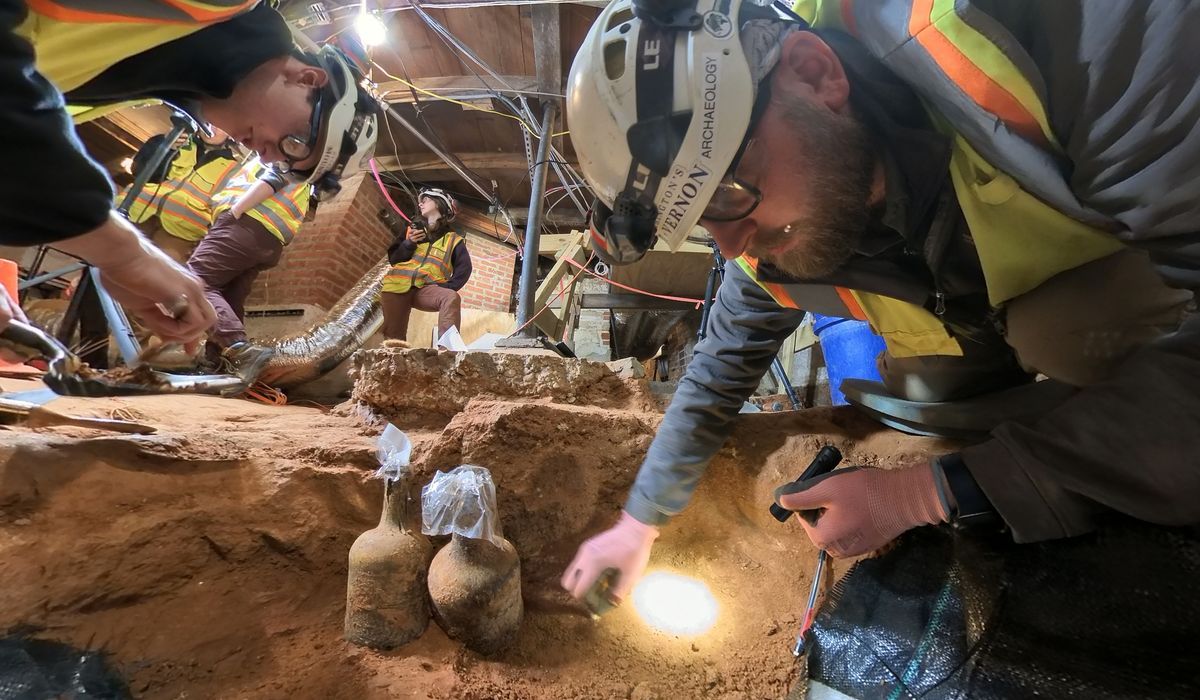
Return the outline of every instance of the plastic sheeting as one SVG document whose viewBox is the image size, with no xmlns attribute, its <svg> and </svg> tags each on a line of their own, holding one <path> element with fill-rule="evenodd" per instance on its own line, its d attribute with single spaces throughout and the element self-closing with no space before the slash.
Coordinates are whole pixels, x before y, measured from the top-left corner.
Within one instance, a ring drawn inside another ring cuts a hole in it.
<svg viewBox="0 0 1200 700">
<path fill-rule="evenodd" d="M 375 473 L 375 477 L 395 481 L 408 477 L 412 445 L 407 435 L 392 424 L 388 424 L 377 441 L 377 456 L 381 466 Z"/>
<path fill-rule="evenodd" d="M 60 698 L 70 698 L 80 700 L 124 700 L 132 697 L 125 683 L 110 666 L 102 652 L 86 651 L 53 641 L 14 636 L 0 639 L 0 700 L 56 700 Z"/>
<path fill-rule="evenodd" d="M 810 678 L 855 698 L 999 699 L 1004 698 L 1200 698 L 1200 528 L 1171 529 L 1124 521 L 1094 535 L 1018 546 L 1005 537 L 982 539 L 943 528 L 921 528 L 908 533 L 886 554 L 857 563 L 836 587 L 818 615 L 811 633 Z"/>
<path fill-rule="evenodd" d="M 462 465 L 448 472 L 438 471 L 431 481 L 422 489 L 422 531 L 428 535 L 457 535 L 474 539 L 487 540 L 497 545 L 501 544 L 498 509 L 494 484 L 490 472 L 486 468 L 470 465 Z"/>
</svg>

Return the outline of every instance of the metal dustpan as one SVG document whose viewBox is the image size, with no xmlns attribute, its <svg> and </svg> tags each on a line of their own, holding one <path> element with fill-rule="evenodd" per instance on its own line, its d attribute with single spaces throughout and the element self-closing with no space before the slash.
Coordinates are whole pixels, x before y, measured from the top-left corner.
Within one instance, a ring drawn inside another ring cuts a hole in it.
<svg viewBox="0 0 1200 700">
<path fill-rule="evenodd" d="M 239 377 L 232 375 L 184 375 L 159 372 L 144 365 L 138 368 L 101 372 L 89 368 L 56 339 L 37 328 L 18 321 L 11 321 L 0 334 L 0 346 L 26 359 L 45 359 L 49 368 L 41 380 L 55 393 L 64 396 L 99 397 L 186 393 L 232 393 L 245 388 L 245 382 Z"/>
</svg>

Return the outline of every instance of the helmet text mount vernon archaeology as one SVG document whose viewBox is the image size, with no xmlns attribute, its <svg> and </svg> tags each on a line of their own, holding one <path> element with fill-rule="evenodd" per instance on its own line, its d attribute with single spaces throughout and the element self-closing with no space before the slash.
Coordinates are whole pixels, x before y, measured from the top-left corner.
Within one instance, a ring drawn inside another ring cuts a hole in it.
<svg viewBox="0 0 1200 700">
<path fill-rule="evenodd" d="M 602 11 L 575 59 L 568 82 L 567 111 L 583 176 L 598 197 L 591 215 L 591 235 L 597 254 L 608 263 L 625 264 L 638 260 L 661 238 L 676 251 L 693 231 L 711 201 L 739 188 L 725 178 L 741 150 L 757 106 L 754 69 L 765 40 L 774 50 L 777 31 L 768 39 L 744 31 L 748 24 L 806 26 L 781 2 L 766 7 L 747 0 L 615 0 Z"/>
</svg>

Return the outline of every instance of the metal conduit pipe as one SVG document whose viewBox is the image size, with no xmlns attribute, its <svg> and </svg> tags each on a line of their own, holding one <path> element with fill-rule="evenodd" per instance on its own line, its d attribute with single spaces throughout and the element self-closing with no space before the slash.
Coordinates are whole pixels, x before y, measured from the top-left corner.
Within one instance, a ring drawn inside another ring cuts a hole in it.
<svg viewBox="0 0 1200 700">
<path fill-rule="evenodd" d="M 379 296 L 381 281 L 391 267 L 385 258 L 360 279 L 326 314 L 323 318 L 308 329 L 299 333 L 270 341 L 259 341 L 262 345 L 275 349 L 276 355 L 268 362 L 267 371 L 274 376 L 272 384 L 281 388 L 289 388 L 314 380 L 338 366 L 380 329 L 383 322 L 382 306 Z"/>
<path fill-rule="evenodd" d="M 528 324 L 533 316 L 541 222 L 543 209 L 550 139 L 549 135 L 552 129 L 557 111 L 557 104 L 551 101 L 544 104 L 543 123 L 535 161 L 530 164 L 532 172 L 531 195 L 524 245 L 524 253 L 518 293 L 517 324 L 525 337 L 536 338 L 538 331 L 534 324 Z"/>
</svg>

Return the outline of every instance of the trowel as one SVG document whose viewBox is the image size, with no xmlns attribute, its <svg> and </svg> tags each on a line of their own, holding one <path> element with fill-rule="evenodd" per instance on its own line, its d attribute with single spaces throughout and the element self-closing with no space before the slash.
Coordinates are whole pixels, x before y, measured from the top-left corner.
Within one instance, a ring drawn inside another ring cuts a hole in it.
<svg viewBox="0 0 1200 700">
<path fill-rule="evenodd" d="M 99 397 L 181 393 L 227 393 L 244 387 L 243 379 L 232 375 L 178 375 L 155 371 L 144 365 L 121 375 L 100 372 L 91 369 L 56 339 L 34 326 L 13 320 L 0 333 L 0 347 L 13 353 L 25 360 L 44 359 L 49 367 L 41 379 L 54 393 L 64 396 Z"/>
<path fill-rule="evenodd" d="M 137 422 L 121 419 L 76 416 L 60 413 L 33 402 L 0 396 L 0 424 L 9 425 L 20 425 L 24 427 L 34 428 L 58 426 L 69 426 L 109 431 L 128 434 L 148 434 L 156 432 L 156 427 Z"/>
</svg>

